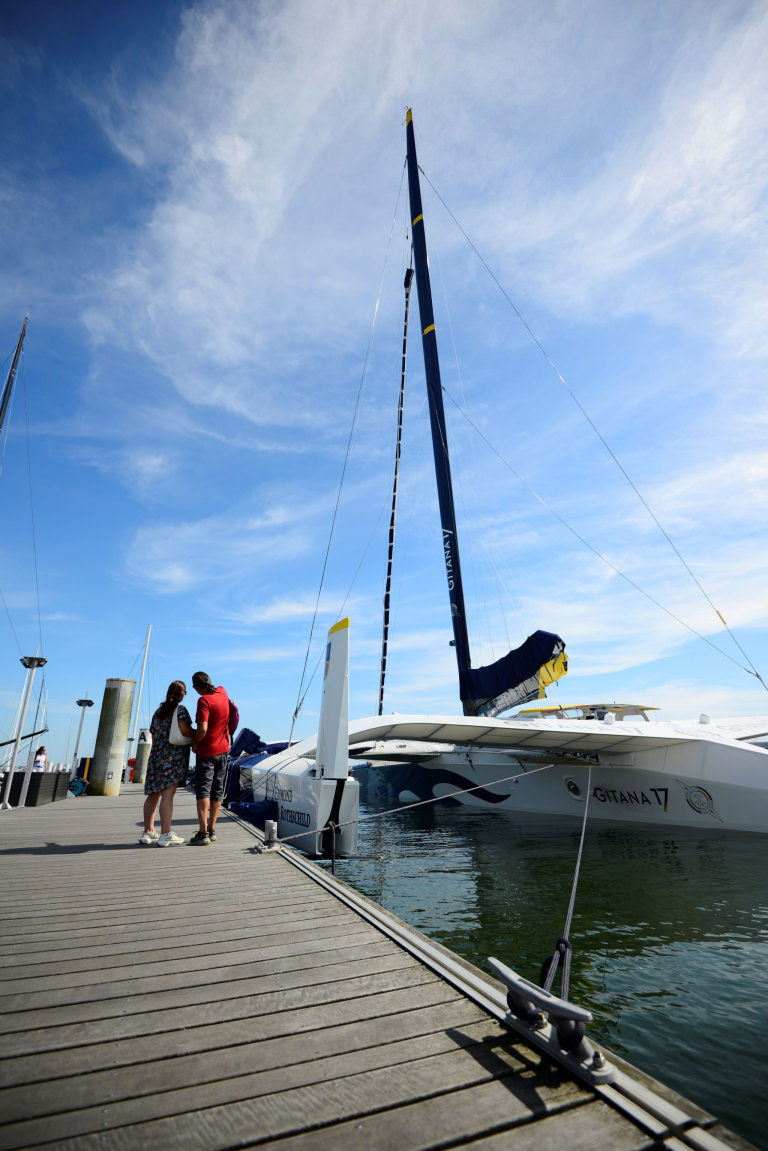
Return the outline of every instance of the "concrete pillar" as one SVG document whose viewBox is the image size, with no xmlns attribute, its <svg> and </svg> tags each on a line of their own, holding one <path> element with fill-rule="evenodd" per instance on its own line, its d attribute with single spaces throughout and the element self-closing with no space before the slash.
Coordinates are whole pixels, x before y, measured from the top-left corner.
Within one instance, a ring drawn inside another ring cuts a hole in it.
<svg viewBox="0 0 768 1151">
<path fill-rule="evenodd" d="M 152 737 L 149 729 L 143 728 L 139 732 L 138 741 L 136 745 L 136 752 L 133 779 L 133 783 L 144 783 L 146 775 L 146 770 L 149 756 L 152 744 Z"/>
<path fill-rule="evenodd" d="M 106 681 L 94 753 L 88 777 L 88 794 L 110 796 L 119 795 L 135 686 L 135 680 L 113 678 Z"/>
</svg>

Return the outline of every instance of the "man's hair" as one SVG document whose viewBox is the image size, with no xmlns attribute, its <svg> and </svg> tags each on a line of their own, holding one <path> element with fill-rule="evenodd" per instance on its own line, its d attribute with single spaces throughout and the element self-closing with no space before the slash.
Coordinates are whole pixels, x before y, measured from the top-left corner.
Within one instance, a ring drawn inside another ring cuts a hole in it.
<svg viewBox="0 0 768 1151">
<path fill-rule="evenodd" d="M 215 686 L 206 672 L 198 671 L 193 674 L 192 679 L 193 686 L 202 694 L 211 694 L 216 690 Z"/>
</svg>

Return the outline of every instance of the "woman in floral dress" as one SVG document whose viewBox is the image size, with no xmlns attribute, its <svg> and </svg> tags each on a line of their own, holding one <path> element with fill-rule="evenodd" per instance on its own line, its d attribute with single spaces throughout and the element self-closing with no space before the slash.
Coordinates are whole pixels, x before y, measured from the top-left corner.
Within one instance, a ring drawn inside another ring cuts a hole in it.
<svg viewBox="0 0 768 1151">
<path fill-rule="evenodd" d="M 171 725 L 174 713 L 178 706 L 178 721 L 180 732 L 191 740 L 193 733 L 190 714 L 182 702 L 187 690 L 183 681 L 173 681 L 169 686 L 165 700 L 155 712 L 150 725 L 152 744 L 149 756 L 145 781 L 144 832 L 138 841 L 145 845 L 155 844 L 163 847 L 181 844 L 185 840 L 171 831 L 174 795 L 178 786 L 186 780 L 189 765 L 190 747 L 172 745 L 169 740 Z M 154 820 L 159 805 L 161 833 L 154 831 Z"/>
</svg>

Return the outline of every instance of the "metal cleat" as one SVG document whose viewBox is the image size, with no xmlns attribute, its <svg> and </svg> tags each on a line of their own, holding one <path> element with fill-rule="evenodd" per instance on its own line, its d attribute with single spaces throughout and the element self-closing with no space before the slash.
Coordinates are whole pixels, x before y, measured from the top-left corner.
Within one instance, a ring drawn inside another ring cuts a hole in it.
<svg viewBox="0 0 768 1151">
<path fill-rule="evenodd" d="M 507 1005 L 510 1010 L 504 1022 L 513 1029 L 528 1034 L 536 1047 L 593 1084 L 612 1082 L 617 1071 L 585 1037 L 586 1024 L 592 1021 L 592 1014 L 586 1009 L 559 998 L 524 978 L 494 958 L 489 957 L 488 964 L 494 974 L 507 988 Z"/>
</svg>

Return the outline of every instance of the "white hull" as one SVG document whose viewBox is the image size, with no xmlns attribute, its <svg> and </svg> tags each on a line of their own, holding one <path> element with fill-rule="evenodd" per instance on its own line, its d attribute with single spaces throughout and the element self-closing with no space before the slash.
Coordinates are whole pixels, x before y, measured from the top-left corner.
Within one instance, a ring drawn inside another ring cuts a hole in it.
<svg viewBox="0 0 768 1151">
<path fill-rule="evenodd" d="M 735 739 L 713 726 L 664 723 L 606 724 L 596 721 L 531 720 L 523 721 L 438 720 L 427 717 L 394 717 L 384 739 L 359 756 L 369 761 L 369 790 L 380 790 L 400 802 L 437 798 L 469 807 L 581 817 L 589 790 L 589 817 L 613 822 L 720 829 L 768 833 L 768 750 Z M 450 731 L 456 739 L 475 735 L 475 744 L 419 742 L 429 734 L 433 740 Z M 517 736 L 525 746 L 498 746 L 507 730 L 509 745 Z"/>
<path fill-rule="evenodd" d="M 290 846 L 301 850 L 314 857 L 330 854 L 327 842 L 324 849 L 324 829 L 330 820 L 342 827 L 335 837 L 335 853 L 339 858 L 353 855 L 357 848 L 357 821 L 359 801 L 359 784 L 353 777 L 343 780 L 319 778 L 313 765 L 299 759 L 282 771 L 251 769 L 253 794 L 255 802 L 267 800 L 272 802 L 278 838 Z"/>
</svg>

